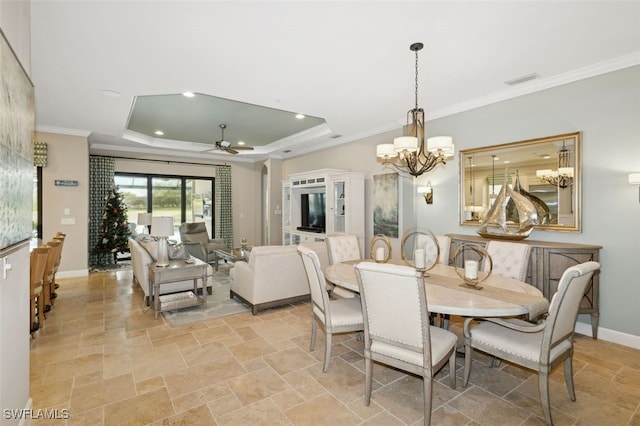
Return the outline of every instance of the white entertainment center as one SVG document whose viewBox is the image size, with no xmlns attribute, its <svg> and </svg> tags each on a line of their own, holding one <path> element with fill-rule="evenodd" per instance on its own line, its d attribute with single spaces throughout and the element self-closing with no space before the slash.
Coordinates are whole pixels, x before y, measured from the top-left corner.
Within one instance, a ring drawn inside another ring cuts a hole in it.
<svg viewBox="0 0 640 426">
<path fill-rule="evenodd" d="M 322 169 L 301 173 L 291 174 L 288 180 L 283 182 L 283 245 L 288 245 L 316 241 L 324 241 L 327 235 L 340 234 L 350 234 L 358 236 L 362 251 L 364 239 L 364 173 L 330 169 Z"/>
</svg>

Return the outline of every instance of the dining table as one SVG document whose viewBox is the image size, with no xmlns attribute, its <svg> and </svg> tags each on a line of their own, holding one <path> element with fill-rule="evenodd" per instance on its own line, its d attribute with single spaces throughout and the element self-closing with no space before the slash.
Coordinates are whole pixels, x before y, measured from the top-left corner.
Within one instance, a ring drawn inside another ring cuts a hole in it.
<svg viewBox="0 0 640 426">
<path fill-rule="evenodd" d="M 428 309 L 431 313 L 454 315 L 468 317 L 504 317 L 525 315 L 530 320 L 534 320 L 548 311 L 549 303 L 540 290 L 527 283 L 495 274 L 491 274 L 477 287 L 468 286 L 459 275 L 454 266 L 436 264 L 432 269 L 425 271 L 424 276 L 425 289 Z M 358 293 L 359 288 L 356 270 L 354 266 L 358 261 L 331 264 L 325 270 L 325 278 L 332 283 Z"/>
</svg>

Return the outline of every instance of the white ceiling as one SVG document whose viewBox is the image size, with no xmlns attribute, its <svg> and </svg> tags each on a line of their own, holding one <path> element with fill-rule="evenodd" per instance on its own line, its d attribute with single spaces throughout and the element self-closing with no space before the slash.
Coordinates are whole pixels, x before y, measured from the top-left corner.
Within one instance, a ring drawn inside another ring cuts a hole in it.
<svg viewBox="0 0 640 426">
<path fill-rule="evenodd" d="M 36 90 L 36 128 L 40 131 L 89 136 L 92 152 L 140 156 L 162 153 L 177 157 L 255 161 L 271 156 L 286 158 L 401 127 L 407 110 L 414 106 L 414 56 L 408 45 L 420 41 L 425 45 L 419 56 L 419 104 L 430 119 L 640 63 L 640 1 L 532 1 L 417 1 L 291 2 L 259 1 L 59 1 L 31 0 L 32 77 Z M 327 120 L 307 131 L 288 130 L 286 120 L 271 119 L 264 124 L 240 111 L 196 115 L 200 120 L 186 120 L 180 109 L 174 114 L 164 114 L 158 122 L 176 129 L 167 140 L 128 130 L 128 123 L 135 97 L 176 94 L 189 91 Z M 211 143 L 220 139 L 218 124 L 226 123 L 241 140 L 243 125 L 260 123 L 268 134 L 270 128 L 297 133 L 234 155 L 219 151 L 203 152 L 212 146 L 195 142 L 187 135 L 200 125 L 212 132 Z M 506 82 L 536 72 L 538 79 L 510 87 Z M 118 92 L 120 97 L 106 96 L 104 91 Z"/>
</svg>

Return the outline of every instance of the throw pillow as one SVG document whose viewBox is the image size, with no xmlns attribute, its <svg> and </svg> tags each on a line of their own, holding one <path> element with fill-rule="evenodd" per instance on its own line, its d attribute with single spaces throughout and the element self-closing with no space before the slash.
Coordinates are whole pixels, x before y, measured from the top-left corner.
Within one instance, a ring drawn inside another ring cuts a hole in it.
<svg viewBox="0 0 640 426">
<path fill-rule="evenodd" d="M 153 240 L 145 240 L 139 242 L 142 247 L 147 251 L 155 263 L 156 260 L 157 262 L 158 246 L 158 242 Z"/>
<path fill-rule="evenodd" d="M 172 260 L 186 260 L 190 258 L 190 256 L 187 252 L 186 249 L 183 244 L 177 244 L 175 245 L 168 245 L 168 249 L 169 259 Z"/>
</svg>

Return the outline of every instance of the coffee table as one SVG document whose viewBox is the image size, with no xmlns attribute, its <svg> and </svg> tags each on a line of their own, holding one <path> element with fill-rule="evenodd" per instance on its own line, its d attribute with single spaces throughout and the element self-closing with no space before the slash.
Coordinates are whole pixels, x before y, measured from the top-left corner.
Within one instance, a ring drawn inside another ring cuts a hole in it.
<svg viewBox="0 0 640 426">
<path fill-rule="evenodd" d="M 215 256 L 215 271 L 218 271 L 218 267 L 220 259 L 224 259 L 226 261 L 236 262 L 237 261 L 243 261 L 247 260 L 251 250 L 251 246 L 246 248 L 232 248 L 218 249 L 214 250 Z"/>
</svg>

